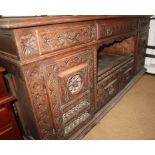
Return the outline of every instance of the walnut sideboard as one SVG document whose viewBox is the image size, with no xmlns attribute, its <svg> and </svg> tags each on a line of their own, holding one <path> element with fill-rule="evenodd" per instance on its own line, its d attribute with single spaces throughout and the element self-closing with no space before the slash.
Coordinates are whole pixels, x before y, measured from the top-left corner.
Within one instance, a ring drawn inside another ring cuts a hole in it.
<svg viewBox="0 0 155 155">
<path fill-rule="evenodd" d="M 22 130 L 23 136 L 28 139 L 80 139 L 105 115 L 141 76 L 145 73 L 144 64 L 145 53 L 148 36 L 150 16 L 41 16 L 39 17 L 10 17 L 0 18 L 0 65 L 6 68 L 7 72 L 6 77 L 11 92 L 18 100 L 15 104 Z"/>
</svg>

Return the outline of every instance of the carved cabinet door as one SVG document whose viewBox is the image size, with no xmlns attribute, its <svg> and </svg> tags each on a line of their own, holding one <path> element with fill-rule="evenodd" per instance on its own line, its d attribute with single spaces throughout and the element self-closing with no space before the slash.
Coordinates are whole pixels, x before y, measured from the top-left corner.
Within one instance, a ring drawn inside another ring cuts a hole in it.
<svg viewBox="0 0 155 155">
<path fill-rule="evenodd" d="M 64 56 L 46 65 L 44 70 L 47 79 L 46 84 L 47 82 L 47 88 L 50 100 L 50 104 L 52 112 L 54 125 L 55 130 L 58 138 L 63 139 L 61 138 L 66 138 L 70 136 L 86 122 L 91 118 L 91 108 L 93 81 L 93 49 L 88 49 L 84 48 L 84 49 L 77 50 L 75 54 L 75 51 L 71 52 L 69 56 Z"/>
</svg>

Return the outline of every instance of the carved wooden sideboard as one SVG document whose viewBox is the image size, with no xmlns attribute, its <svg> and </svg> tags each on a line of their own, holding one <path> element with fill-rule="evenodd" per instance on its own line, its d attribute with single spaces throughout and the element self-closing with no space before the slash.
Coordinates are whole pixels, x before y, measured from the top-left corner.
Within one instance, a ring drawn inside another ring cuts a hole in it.
<svg viewBox="0 0 155 155">
<path fill-rule="evenodd" d="M 120 98 L 136 81 L 145 72 L 144 65 L 145 47 L 147 43 L 150 16 L 42 16 L 44 17 L 6 18 L 0 18 L 0 65 L 4 66 L 7 70 L 8 74 L 7 80 L 12 84 L 11 90 L 18 101 L 15 105 L 21 122 L 24 136 L 31 139 L 79 139 L 91 129 Z"/>
</svg>

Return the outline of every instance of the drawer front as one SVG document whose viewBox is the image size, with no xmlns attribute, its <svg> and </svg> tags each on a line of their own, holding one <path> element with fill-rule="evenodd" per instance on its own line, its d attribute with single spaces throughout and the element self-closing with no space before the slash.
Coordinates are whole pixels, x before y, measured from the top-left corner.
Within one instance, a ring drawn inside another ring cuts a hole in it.
<svg viewBox="0 0 155 155">
<path fill-rule="evenodd" d="M 46 53 L 49 51 L 53 51 L 70 47 L 78 45 L 85 43 L 90 42 L 96 39 L 96 36 L 97 32 L 95 23 L 91 23 L 87 22 L 89 23 L 77 24 L 69 24 L 53 26 L 48 26 L 45 28 L 41 27 L 43 28 L 38 29 L 39 45 L 40 45 L 41 53 Z"/>
<path fill-rule="evenodd" d="M 117 71 L 116 72 L 102 80 L 98 82 L 97 89 L 97 103 L 98 107 L 104 106 L 107 102 L 115 96 L 119 89 L 119 81 L 120 73 L 121 72 Z"/>
<path fill-rule="evenodd" d="M 108 37 L 116 35 L 128 33 L 136 30 L 137 26 L 137 24 L 136 20 L 126 20 L 122 21 L 113 21 L 109 22 L 109 21 L 98 22 L 98 39 L 102 39 Z"/>
<path fill-rule="evenodd" d="M 45 69 L 44 68 L 47 80 L 47 87 L 50 98 L 50 102 L 51 104 L 54 121 L 54 125 L 55 127 L 56 133 L 60 138 L 65 137 L 67 137 L 74 133 L 78 128 L 82 126 L 84 122 L 88 120 L 91 116 L 91 107 L 92 103 L 91 101 L 92 97 L 92 93 L 91 91 L 93 87 L 93 49 L 84 49 L 86 48 L 77 50 L 77 53 L 57 60 L 51 64 L 46 66 Z"/>
</svg>

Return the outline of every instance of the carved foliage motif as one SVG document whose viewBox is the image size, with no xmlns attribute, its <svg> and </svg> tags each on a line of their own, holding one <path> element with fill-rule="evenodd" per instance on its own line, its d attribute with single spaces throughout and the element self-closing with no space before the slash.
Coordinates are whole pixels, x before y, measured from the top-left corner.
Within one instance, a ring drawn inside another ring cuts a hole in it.
<svg viewBox="0 0 155 155">
<path fill-rule="evenodd" d="M 27 33 L 21 36 L 20 39 L 20 43 L 21 49 L 24 55 L 27 56 L 36 54 L 38 50 L 37 42 L 36 37 L 34 32 L 29 32 L 31 33 Z"/>
<path fill-rule="evenodd" d="M 52 139 L 55 131 L 54 130 L 52 123 L 52 120 L 50 110 L 49 103 L 48 99 L 45 85 L 44 80 L 43 72 L 36 68 L 33 68 L 33 69 L 26 72 L 27 80 L 28 84 L 30 88 L 31 97 L 32 99 L 34 112 L 37 123 L 39 130 L 41 139 Z"/>
<path fill-rule="evenodd" d="M 44 51 L 53 50 L 57 50 L 62 48 L 66 48 L 67 47 L 72 46 L 83 43 L 94 40 L 96 37 L 96 29 L 95 25 L 87 25 L 89 26 L 85 26 L 71 27 L 70 29 L 66 28 L 62 30 L 51 30 L 44 32 L 40 32 L 39 34 L 41 50 Z"/>
</svg>

